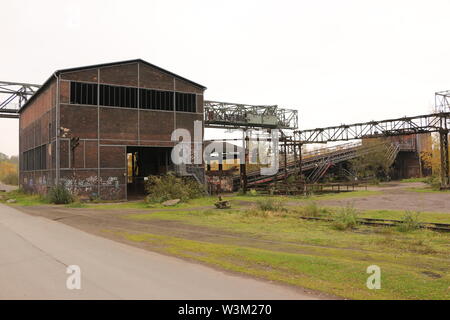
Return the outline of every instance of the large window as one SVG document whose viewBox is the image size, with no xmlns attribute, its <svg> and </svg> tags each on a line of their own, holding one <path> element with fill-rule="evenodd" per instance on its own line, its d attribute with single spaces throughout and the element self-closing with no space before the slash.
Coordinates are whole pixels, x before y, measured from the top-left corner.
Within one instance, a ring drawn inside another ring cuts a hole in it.
<svg viewBox="0 0 450 320">
<path fill-rule="evenodd" d="M 46 157 L 47 145 L 43 145 L 41 146 L 25 152 L 22 154 L 21 165 L 21 170 L 26 171 L 43 170 L 47 169 Z"/>
<path fill-rule="evenodd" d="M 162 91 L 146 89 L 140 89 L 140 108 L 143 109 L 166 110 L 173 110 L 174 92 L 170 91 Z"/>
<path fill-rule="evenodd" d="M 196 112 L 196 94 L 182 93 L 177 92 L 176 95 L 176 111 L 189 112 Z"/>
<path fill-rule="evenodd" d="M 107 106 L 111 106 L 131 108 L 137 108 L 137 88 L 105 85 L 100 85 L 100 105 Z"/>
<path fill-rule="evenodd" d="M 70 91 L 70 104 L 74 104 L 97 105 L 97 91 L 98 85 L 96 84 L 85 83 L 75 82 L 71 82 Z"/>
<path fill-rule="evenodd" d="M 192 94 L 169 91 L 164 91 L 131 87 L 104 85 L 100 85 L 89 83 L 71 82 L 70 89 L 70 104 L 97 105 L 97 101 L 100 106 L 108 106 L 128 108 L 138 108 L 138 94 L 139 96 L 139 108 L 144 109 L 173 111 L 175 104 L 176 111 L 189 112 L 196 112 L 196 95 Z"/>
</svg>

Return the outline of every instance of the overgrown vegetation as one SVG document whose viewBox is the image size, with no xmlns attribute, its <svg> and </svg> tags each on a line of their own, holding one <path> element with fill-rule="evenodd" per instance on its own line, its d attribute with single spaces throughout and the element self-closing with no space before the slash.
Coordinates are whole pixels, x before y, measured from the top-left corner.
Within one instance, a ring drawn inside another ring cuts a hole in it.
<svg viewBox="0 0 450 320">
<path fill-rule="evenodd" d="M 49 203 L 58 204 L 69 204 L 73 202 L 75 200 L 72 194 L 64 186 L 60 185 L 51 188 L 48 192 L 47 197 L 46 197 Z"/>
<path fill-rule="evenodd" d="M 420 228 L 420 222 L 419 217 L 420 213 L 416 212 L 406 211 L 404 216 L 402 217 L 401 222 L 398 226 L 397 229 L 401 232 L 408 232 L 416 230 Z"/>
<path fill-rule="evenodd" d="M 159 203 L 173 199 L 179 199 L 184 202 L 190 199 L 199 198 L 205 194 L 204 190 L 199 183 L 192 179 L 178 177 L 170 172 L 166 174 L 158 176 L 150 176 L 146 184 L 146 190 L 148 194 L 145 200 L 149 203 Z"/>
<path fill-rule="evenodd" d="M 7 156 L 1 153 L 0 154 L 0 181 L 8 185 L 18 185 L 18 158 L 14 156 L 10 157 Z"/>
<path fill-rule="evenodd" d="M 284 211 L 286 210 L 283 204 L 280 200 L 272 198 L 265 198 L 257 201 L 256 204 L 257 208 L 262 211 Z"/>
<path fill-rule="evenodd" d="M 328 214 L 328 211 L 324 208 L 320 208 L 317 204 L 317 203 L 313 201 L 309 201 L 306 206 L 303 207 L 301 212 L 303 216 L 310 217 L 320 217 L 326 215 L 324 214 Z"/>
<path fill-rule="evenodd" d="M 352 229 L 356 227 L 358 223 L 357 219 L 358 213 L 354 207 L 350 206 L 346 206 L 348 207 L 340 208 L 337 213 L 334 217 L 334 220 L 332 224 L 335 229 L 340 230 L 345 230 Z"/>
<path fill-rule="evenodd" d="M 359 180 L 366 180 L 371 179 L 375 181 L 384 180 L 389 180 L 390 167 L 392 163 L 391 159 L 386 156 L 389 146 L 389 144 L 380 138 L 375 139 L 367 139 L 364 144 L 364 147 L 372 148 L 370 152 L 361 154 L 360 156 L 350 160 L 350 164 L 352 169 L 356 175 Z"/>
</svg>

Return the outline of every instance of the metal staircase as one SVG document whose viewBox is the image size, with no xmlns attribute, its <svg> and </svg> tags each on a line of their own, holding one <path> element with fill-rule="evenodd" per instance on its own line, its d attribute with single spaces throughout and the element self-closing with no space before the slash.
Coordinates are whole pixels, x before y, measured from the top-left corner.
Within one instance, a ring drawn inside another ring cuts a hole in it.
<svg viewBox="0 0 450 320">
<path fill-rule="evenodd" d="M 392 165 L 400 149 L 399 145 L 395 143 L 390 144 L 382 143 L 366 146 L 359 143 L 349 143 L 339 146 L 326 148 L 304 153 L 302 165 L 302 172 L 310 172 L 307 178 L 308 183 L 316 183 L 325 175 L 329 168 L 338 163 L 350 160 L 375 151 L 383 145 L 387 147 L 386 155 L 389 161 L 389 165 Z M 248 186 L 258 185 L 284 179 L 287 175 L 298 174 L 298 163 L 293 156 L 289 156 L 286 169 L 284 159 L 281 158 L 278 173 L 270 176 L 261 176 L 259 170 L 254 170 L 247 173 L 247 180 Z M 236 177 L 235 185 L 239 185 L 239 179 Z"/>
</svg>

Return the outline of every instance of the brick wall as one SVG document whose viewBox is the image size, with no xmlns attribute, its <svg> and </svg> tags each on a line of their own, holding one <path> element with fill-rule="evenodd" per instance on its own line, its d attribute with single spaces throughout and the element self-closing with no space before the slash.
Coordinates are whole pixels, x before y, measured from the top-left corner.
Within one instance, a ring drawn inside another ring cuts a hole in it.
<svg viewBox="0 0 450 320">
<path fill-rule="evenodd" d="M 193 120 L 203 120 L 203 90 L 186 81 L 177 79 L 173 76 L 142 63 L 131 63 L 123 65 L 118 65 L 61 74 L 60 97 L 60 127 L 68 128 L 73 135 L 80 138 L 80 144 L 74 152 L 75 162 L 71 164 L 73 157 L 69 149 L 68 141 L 61 141 L 61 154 L 60 158 L 61 172 L 61 180 L 65 183 L 74 187 L 81 197 L 98 196 L 104 199 L 126 199 L 127 168 L 126 161 L 126 146 L 174 146 L 170 136 L 175 128 L 184 128 L 193 133 Z M 145 88 L 149 89 L 179 91 L 197 94 L 197 113 L 187 113 L 170 111 L 148 110 L 98 106 L 74 105 L 70 104 L 70 80 L 84 82 Z"/>
</svg>

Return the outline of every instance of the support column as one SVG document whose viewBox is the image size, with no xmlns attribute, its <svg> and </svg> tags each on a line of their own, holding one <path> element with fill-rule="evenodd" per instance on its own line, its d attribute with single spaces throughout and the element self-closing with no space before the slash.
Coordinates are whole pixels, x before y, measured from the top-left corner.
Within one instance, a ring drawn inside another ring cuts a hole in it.
<svg viewBox="0 0 450 320">
<path fill-rule="evenodd" d="M 298 160 L 297 147 L 298 147 L 295 141 L 295 135 L 294 137 L 294 141 L 291 142 L 292 144 L 294 156 L 294 160 L 295 168 L 296 170 L 298 166 Z"/>
<path fill-rule="evenodd" d="M 247 190 L 247 175 L 246 171 L 247 167 L 248 149 L 248 144 L 247 129 L 243 129 L 243 148 L 244 152 L 243 159 L 244 163 L 240 163 L 241 187 L 243 193 L 246 194 Z"/>
<path fill-rule="evenodd" d="M 299 150 L 298 155 L 299 153 L 298 164 L 298 170 L 299 170 L 298 174 L 299 180 L 301 187 L 301 192 L 304 193 L 305 191 L 305 182 L 303 178 L 302 165 L 303 165 L 302 152 L 302 143 L 299 143 L 298 146 Z"/>
<path fill-rule="evenodd" d="M 443 129 L 439 132 L 440 138 L 440 144 L 441 166 L 441 188 L 444 189 L 448 189 L 450 185 L 449 176 L 449 163 L 448 142 L 448 136 L 449 130 L 447 129 Z"/>
<path fill-rule="evenodd" d="M 284 135 L 284 145 L 283 149 L 284 153 L 284 182 L 287 183 L 287 148 L 287 137 L 288 136 Z"/>
</svg>

